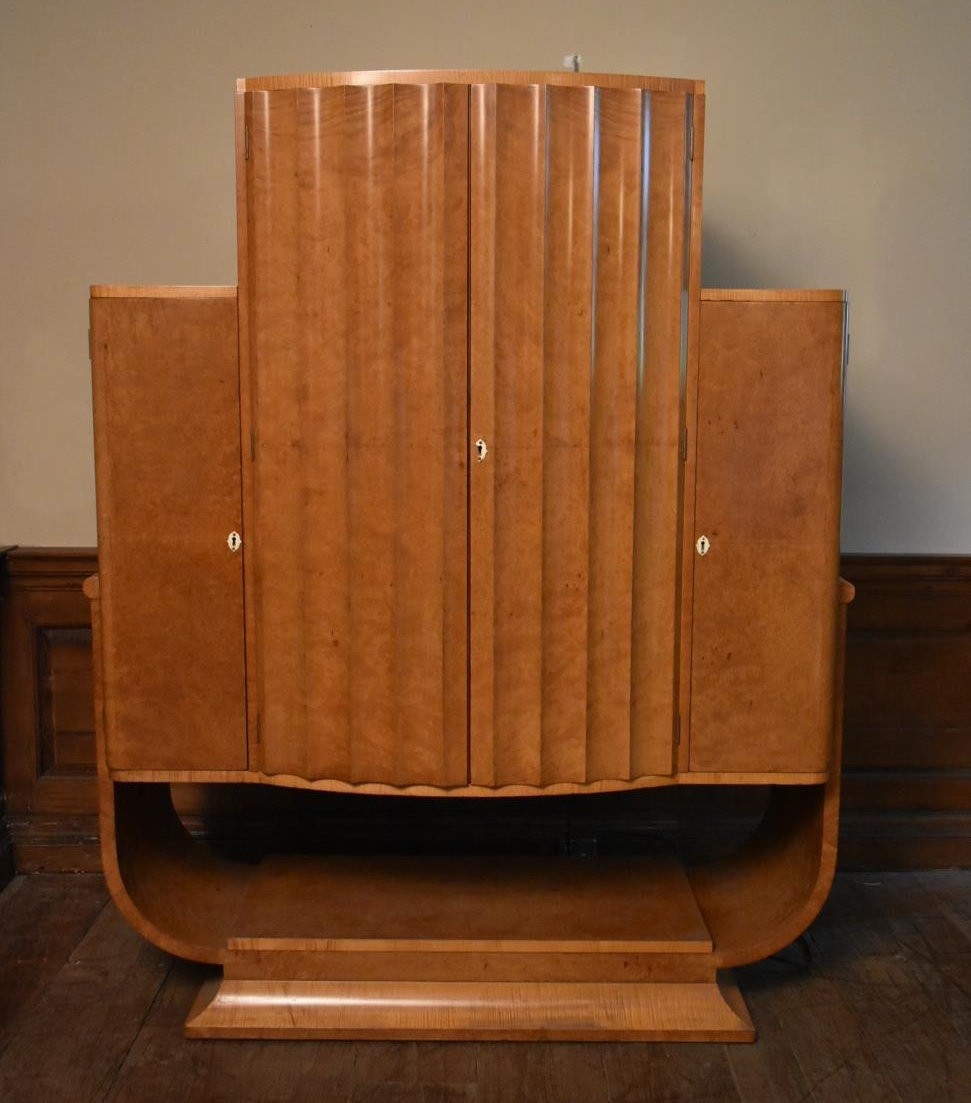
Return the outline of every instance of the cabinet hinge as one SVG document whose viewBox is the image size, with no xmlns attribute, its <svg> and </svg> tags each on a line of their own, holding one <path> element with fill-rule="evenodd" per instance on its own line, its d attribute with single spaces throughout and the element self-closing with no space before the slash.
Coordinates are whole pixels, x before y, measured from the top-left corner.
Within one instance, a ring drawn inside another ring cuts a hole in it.
<svg viewBox="0 0 971 1103">
<path fill-rule="evenodd" d="M 682 462 L 686 462 L 688 451 L 688 434 L 687 427 L 682 424 L 680 431 L 680 457 Z"/>
<path fill-rule="evenodd" d="M 693 162 L 695 157 L 695 129 L 693 124 L 689 124 L 687 135 L 688 149 L 688 158 L 689 162 Z"/>
<path fill-rule="evenodd" d="M 255 462 L 256 454 L 255 430 L 251 430 L 250 435 L 250 458 L 251 462 Z"/>
<path fill-rule="evenodd" d="M 244 160 L 248 161 L 250 159 L 251 141 L 251 134 L 249 125 L 247 123 L 244 127 Z"/>
<path fill-rule="evenodd" d="M 681 719 L 680 715 L 675 716 L 674 731 L 674 745 L 679 747 L 681 740 Z"/>
</svg>

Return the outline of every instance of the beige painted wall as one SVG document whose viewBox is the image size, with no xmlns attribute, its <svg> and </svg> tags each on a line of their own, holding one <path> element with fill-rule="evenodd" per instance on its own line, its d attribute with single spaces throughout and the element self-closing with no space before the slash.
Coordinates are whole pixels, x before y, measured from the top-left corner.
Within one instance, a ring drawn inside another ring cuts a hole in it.
<svg viewBox="0 0 971 1103">
<path fill-rule="evenodd" d="M 703 270 L 709 286 L 844 286 L 852 297 L 852 352 L 848 387 L 844 546 L 849 551 L 971 552 L 971 204 L 971 4 L 964 0 L 818 0 L 814 4 L 761 0 L 544 0 L 445 5 L 431 0 L 345 3 L 231 0 L 1 0 L 0 16 L 0 544 L 82 545 L 95 543 L 85 289 L 92 282 L 235 283 L 231 94 L 236 75 L 329 69 L 435 67 L 559 68 L 565 53 L 581 51 L 585 69 L 699 77 L 709 82 Z"/>
</svg>

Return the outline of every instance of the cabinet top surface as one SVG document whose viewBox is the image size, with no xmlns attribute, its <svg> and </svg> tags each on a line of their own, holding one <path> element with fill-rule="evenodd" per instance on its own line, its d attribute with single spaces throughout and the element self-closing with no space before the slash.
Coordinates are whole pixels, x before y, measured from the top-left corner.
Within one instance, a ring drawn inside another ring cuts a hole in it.
<svg viewBox="0 0 971 1103">
<path fill-rule="evenodd" d="M 296 74 L 239 78 L 237 82 L 237 92 L 331 87 L 349 85 L 363 85 L 428 83 L 479 84 L 496 83 L 526 85 L 537 84 L 636 88 L 650 91 L 704 94 L 704 82 L 700 80 L 605 73 L 593 73 L 565 71 L 527 71 L 446 69 L 442 70 L 387 70 Z"/>
<path fill-rule="evenodd" d="M 91 285 L 90 298 L 234 298 L 237 294 L 237 286 L 153 285 Z M 836 289 L 717 289 L 701 288 L 701 301 L 712 302 L 779 302 L 846 301 L 846 291 Z"/>
<path fill-rule="evenodd" d="M 90 290 L 91 299 L 110 298 L 151 298 L 155 299 L 168 298 L 182 299 L 199 298 L 235 298 L 237 294 L 237 286 L 157 285 L 91 285 Z"/>
<path fill-rule="evenodd" d="M 844 302 L 847 298 L 846 290 L 837 289 L 717 289 L 701 288 L 701 300 L 705 302 L 789 302 L 793 303 L 810 302 Z"/>
</svg>

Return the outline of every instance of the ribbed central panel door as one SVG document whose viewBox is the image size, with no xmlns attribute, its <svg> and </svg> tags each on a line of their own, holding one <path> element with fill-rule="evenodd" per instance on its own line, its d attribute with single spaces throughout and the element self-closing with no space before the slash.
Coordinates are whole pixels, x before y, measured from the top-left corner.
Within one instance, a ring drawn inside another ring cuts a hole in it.
<svg viewBox="0 0 971 1103">
<path fill-rule="evenodd" d="M 253 531 L 249 544 L 250 691 L 255 690 L 258 733 L 252 756 L 265 772 L 364 783 L 458 785 L 467 782 L 467 383 L 468 87 L 440 83 L 250 91 L 246 101 L 245 225 L 249 401 L 253 434 L 250 479 Z"/>
<path fill-rule="evenodd" d="M 579 86 L 478 84 L 471 88 L 470 436 L 483 442 L 470 461 L 470 780 L 481 785 L 584 783 L 671 774 L 673 766 L 681 413 L 685 355 L 687 95 Z"/>
</svg>

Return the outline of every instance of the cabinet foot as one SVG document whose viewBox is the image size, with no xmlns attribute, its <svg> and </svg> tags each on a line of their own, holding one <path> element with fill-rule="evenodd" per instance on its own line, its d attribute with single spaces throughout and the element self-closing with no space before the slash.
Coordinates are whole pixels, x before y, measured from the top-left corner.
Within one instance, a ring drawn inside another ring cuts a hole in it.
<svg viewBox="0 0 971 1103">
<path fill-rule="evenodd" d="M 381 1040 L 634 1041 L 690 1041 L 751 1042 L 756 1033 L 732 976 L 723 972 L 712 982 L 634 983 L 480 982 L 417 981 L 402 982 L 235 979 L 212 980 L 203 987 L 185 1025 L 186 1036 L 196 1038 L 247 1038 Z"/>
</svg>

